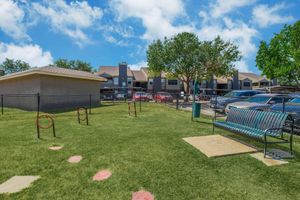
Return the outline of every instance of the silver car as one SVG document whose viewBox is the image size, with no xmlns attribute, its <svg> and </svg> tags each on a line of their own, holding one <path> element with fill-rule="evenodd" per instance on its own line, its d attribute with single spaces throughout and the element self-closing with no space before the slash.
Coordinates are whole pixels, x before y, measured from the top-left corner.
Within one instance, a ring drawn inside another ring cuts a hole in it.
<svg viewBox="0 0 300 200">
<path fill-rule="evenodd" d="M 230 92 L 224 95 L 225 96 L 220 96 L 216 98 L 211 98 L 210 103 L 210 107 L 213 108 L 213 109 L 223 113 L 225 110 L 226 106 L 230 103 L 241 101 L 250 97 L 254 95 L 263 93 L 262 91 L 250 90 L 234 90 Z"/>
<path fill-rule="evenodd" d="M 282 103 L 284 99 L 284 101 L 288 101 L 290 98 L 289 96 L 282 94 L 257 94 L 243 101 L 236 102 L 228 104 L 225 109 L 225 112 L 228 113 L 231 108 L 251 109 L 252 110 L 269 110 L 270 108 L 273 104 Z"/>
</svg>

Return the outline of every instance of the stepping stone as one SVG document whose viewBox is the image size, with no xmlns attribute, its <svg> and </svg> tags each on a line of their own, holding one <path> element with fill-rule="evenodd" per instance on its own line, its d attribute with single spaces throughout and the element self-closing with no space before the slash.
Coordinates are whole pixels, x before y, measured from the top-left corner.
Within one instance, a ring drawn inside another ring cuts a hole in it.
<svg viewBox="0 0 300 200">
<path fill-rule="evenodd" d="M 0 185 L 0 194 L 3 193 L 14 193 L 19 192 L 25 188 L 29 187 L 31 183 L 32 183 L 36 180 L 40 178 L 40 176 L 13 176 L 8 180 Z"/>
<path fill-rule="evenodd" d="M 271 157 L 267 155 L 266 154 L 266 158 L 264 158 L 264 154 L 262 153 L 253 153 L 255 154 L 250 154 L 251 157 L 255 158 L 260 161 L 262 161 L 265 165 L 270 166 L 274 166 L 279 165 L 286 164 L 289 162 L 282 160 L 278 159 L 274 159 Z"/>
<path fill-rule="evenodd" d="M 93 180 L 96 181 L 102 181 L 108 179 L 112 174 L 110 170 L 102 170 L 98 171 L 93 177 Z"/>
<path fill-rule="evenodd" d="M 137 192 L 134 192 L 132 195 L 132 200 L 154 200 L 154 196 L 149 192 L 141 190 Z"/>
<path fill-rule="evenodd" d="M 49 147 L 49 150 L 58 151 L 56 150 L 60 150 L 64 147 L 60 146 L 53 146 Z"/>
<path fill-rule="evenodd" d="M 78 163 L 82 160 L 82 156 L 78 155 L 74 155 L 76 156 L 71 156 L 68 160 L 69 163 Z"/>
</svg>

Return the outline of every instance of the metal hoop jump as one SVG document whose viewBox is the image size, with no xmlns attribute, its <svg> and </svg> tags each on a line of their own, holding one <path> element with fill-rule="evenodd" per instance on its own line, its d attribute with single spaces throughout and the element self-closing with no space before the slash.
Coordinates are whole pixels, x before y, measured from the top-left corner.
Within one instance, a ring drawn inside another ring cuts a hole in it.
<svg viewBox="0 0 300 200">
<path fill-rule="evenodd" d="M 80 125 L 81 121 L 86 121 L 86 125 L 88 125 L 89 121 L 88 123 L 88 111 L 86 110 L 89 110 L 85 107 L 78 107 L 77 110 L 77 116 L 78 122 Z M 83 115 L 83 119 L 82 117 Z"/>
<path fill-rule="evenodd" d="M 134 101 L 132 102 L 128 102 L 128 115 L 131 116 L 131 107 L 133 103 L 134 113 L 135 117 L 137 117 L 136 106 L 136 102 Z"/>
<path fill-rule="evenodd" d="M 53 136 L 56 137 L 55 132 L 55 125 L 53 117 L 52 117 L 48 114 L 44 114 L 42 115 L 38 115 L 36 120 L 35 123 L 37 127 L 37 137 L 40 138 L 40 129 L 48 129 L 52 127 L 53 131 Z M 48 125 L 44 126 L 39 123 L 41 119 L 47 119 L 48 123 Z"/>
</svg>

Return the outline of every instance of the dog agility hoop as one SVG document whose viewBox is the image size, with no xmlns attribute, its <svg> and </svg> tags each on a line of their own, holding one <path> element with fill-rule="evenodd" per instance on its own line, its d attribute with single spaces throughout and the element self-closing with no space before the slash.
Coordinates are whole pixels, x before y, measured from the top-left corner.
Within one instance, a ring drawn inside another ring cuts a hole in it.
<svg viewBox="0 0 300 200">
<path fill-rule="evenodd" d="M 89 123 L 88 116 L 88 111 L 86 110 L 89 110 L 85 107 L 78 107 L 77 110 L 77 116 L 78 122 L 80 125 L 81 121 L 86 121 L 86 125 L 90 124 Z"/>
<path fill-rule="evenodd" d="M 36 120 L 37 132 L 37 137 L 40 138 L 40 129 L 48 129 L 52 127 L 53 132 L 53 136 L 56 137 L 55 130 L 55 126 L 54 119 L 48 114 L 44 114 L 42 115 L 38 115 Z M 42 125 L 40 124 L 40 120 L 42 120 L 43 119 L 47 119 L 47 125 Z"/>
<path fill-rule="evenodd" d="M 135 118 L 137 116 L 136 107 L 136 102 L 134 101 L 132 102 L 128 102 L 128 115 L 131 116 L 131 107 L 133 103 L 134 112 Z"/>
</svg>

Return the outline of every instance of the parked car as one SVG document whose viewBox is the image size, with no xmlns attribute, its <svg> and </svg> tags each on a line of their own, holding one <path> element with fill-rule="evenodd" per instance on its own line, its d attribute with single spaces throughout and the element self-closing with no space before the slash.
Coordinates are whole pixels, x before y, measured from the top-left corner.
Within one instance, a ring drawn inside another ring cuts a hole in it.
<svg viewBox="0 0 300 200">
<path fill-rule="evenodd" d="M 114 94 L 112 93 L 109 93 L 105 94 L 101 94 L 101 99 L 104 100 L 113 100 L 114 98 Z"/>
<path fill-rule="evenodd" d="M 216 110 L 221 112 L 225 112 L 225 110 L 226 106 L 230 103 L 241 101 L 241 100 L 249 98 L 251 96 L 258 94 L 265 93 L 261 91 L 251 90 L 234 90 L 228 93 L 223 96 L 219 96 L 216 98 L 212 97 L 210 100 L 210 107 Z"/>
<path fill-rule="evenodd" d="M 283 102 L 284 101 L 282 100 L 287 101 L 291 98 L 289 96 L 282 94 L 257 94 L 243 101 L 236 102 L 228 104 L 226 107 L 225 112 L 228 113 L 230 109 L 235 108 L 247 109 L 254 110 L 260 110 L 264 111 L 269 110 L 272 105 Z"/>
<path fill-rule="evenodd" d="M 282 103 L 271 106 L 270 110 L 272 111 L 276 111 L 281 112 L 283 111 L 289 114 L 291 114 L 290 115 L 294 121 L 294 127 L 293 129 L 294 133 L 300 135 L 300 96 L 298 95 L 293 95 L 294 98 L 285 103 L 284 108 L 283 110 L 283 105 Z M 284 130 L 288 132 L 292 130 L 291 129 L 290 126 L 286 126 Z"/>
<path fill-rule="evenodd" d="M 127 96 L 123 93 L 119 93 L 115 95 L 117 100 L 124 100 L 126 97 Z"/>
<path fill-rule="evenodd" d="M 154 97 L 155 101 L 158 102 L 173 102 L 173 98 L 171 94 L 167 92 L 158 92 Z"/>
<path fill-rule="evenodd" d="M 201 95 L 197 94 L 195 96 L 195 101 L 200 101 L 200 96 Z M 194 99 L 194 95 L 189 95 L 189 101 L 193 101 Z"/>
<path fill-rule="evenodd" d="M 148 101 L 152 101 L 153 99 L 153 95 L 150 93 L 146 93 L 148 100 Z"/>
<path fill-rule="evenodd" d="M 151 100 L 149 99 L 147 94 L 144 92 L 136 92 L 133 96 L 133 100 L 136 101 L 141 101 L 139 100 L 143 101 L 147 101 Z"/>
<path fill-rule="evenodd" d="M 292 115 L 295 120 L 300 122 L 300 96 L 290 99 L 288 102 L 285 103 L 284 108 L 284 112 L 286 112 Z M 272 106 L 271 106 L 270 110 L 274 111 L 278 111 L 282 112 L 283 110 L 283 105 L 281 102 L 280 104 L 276 104 Z"/>
</svg>

